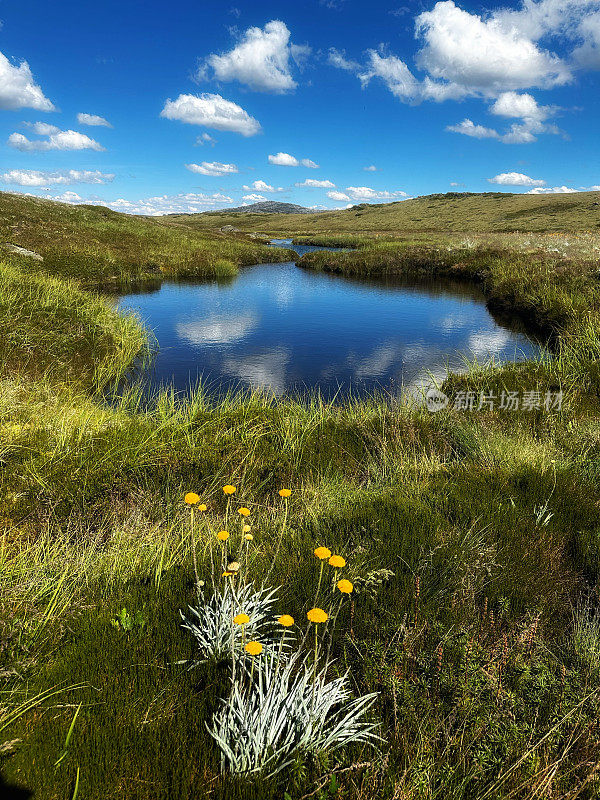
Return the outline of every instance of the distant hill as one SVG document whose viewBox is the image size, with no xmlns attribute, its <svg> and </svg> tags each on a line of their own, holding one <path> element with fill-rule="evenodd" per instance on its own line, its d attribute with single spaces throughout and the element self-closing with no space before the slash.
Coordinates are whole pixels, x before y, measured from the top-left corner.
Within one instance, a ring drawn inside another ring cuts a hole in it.
<svg viewBox="0 0 600 800">
<path fill-rule="evenodd" d="M 502 192 L 474 193 L 453 193 L 420 196 L 413 199 L 384 204 L 361 204 L 345 210 L 313 212 L 294 206 L 294 213 L 269 212 L 265 209 L 258 214 L 252 209 L 268 207 L 271 203 L 262 203 L 238 209 L 182 216 L 178 220 L 191 227 L 214 228 L 230 223 L 239 229 L 278 233 L 391 233 L 395 234 L 426 233 L 531 231 L 536 232 L 600 231 L 600 192 L 580 192 L 539 195 Z M 273 203 L 281 208 L 292 204 Z"/>
<path fill-rule="evenodd" d="M 218 213 L 245 213 L 254 214 L 258 213 L 263 214 L 308 214 L 317 213 L 312 209 L 290 203 L 271 201 L 264 201 L 238 207 L 223 209 L 218 212 L 204 212 L 208 215 Z"/>
</svg>

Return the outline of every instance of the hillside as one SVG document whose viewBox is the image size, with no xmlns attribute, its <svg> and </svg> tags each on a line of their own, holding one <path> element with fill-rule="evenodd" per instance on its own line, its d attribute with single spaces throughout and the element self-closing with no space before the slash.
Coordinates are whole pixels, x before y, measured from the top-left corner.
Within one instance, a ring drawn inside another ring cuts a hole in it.
<svg viewBox="0 0 600 800">
<path fill-rule="evenodd" d="M 53 275 L 72 278 L 87 286 L 121 286 L 135 283 L 156 284 L 168 277 L 195 277 L 234 276 L 240 266 L 289 258 L 288 253 L 242 237 L 227 236 L 211 230 L 194 230 L 163 218 L 126 215 L 101 206 L 71 205 L 29 196 L 0 192 L 0 257 L 9 258 L 6 245 L 15 245 L 42 255 L 43 262 L 27 259 L 30 268 L 35 267 Z M 23 261 L 23 257 L 11 256 L 13 260 Z"/>
<path fill-rule="evenodd" d="M 274 233 L 352 232 L 379 233 L 450 232 L 559 231 L 563 232 L 600 229 L 600 192 L 582 192 L 565 194 L 537 195 L 502 193 L 471 194 L 467 193 L 436 194 L 388 204 L 369 205 L 363 204 L 345 210 L 303 214 L 267 214 L 218 212 L 169 218 L 195 228 L 217 228 L 226 224 L 233 224 L 240 229 L 266 231 Z"/>
<path fill-rule="evenodd" d="M 264 214 L 311 214 L 318 213 L 311 209 L 292 203 L 273 201 L 263 201 L 247 205 L 225 209 L 224 208 L 223 213 L 255 213 Z M 221 213 L 223 212 L 205 212 L 204 215 L 212 215 Z"/>
</svg>

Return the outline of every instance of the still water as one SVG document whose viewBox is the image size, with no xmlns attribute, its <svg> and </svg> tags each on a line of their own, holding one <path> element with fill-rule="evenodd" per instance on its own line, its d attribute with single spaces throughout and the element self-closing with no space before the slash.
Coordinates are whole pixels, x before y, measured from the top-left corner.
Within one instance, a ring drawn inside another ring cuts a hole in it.
<svg viewBox="0 0 600 800">
<path fill-rule="evenodd" d="M 163 283 L 157 291 L 129 294 L 118 299 L 120 309 L 134 311 L 154 333 L 160 348 L 147 377 L 151 388 L 169 384 L 184 391 L 201 379 L 216 391 L 244 387 L 261 387 L 277 394 L 318 388 L 325 397 L 350 390 L 356 395 L 383 389 L 397 395 L 403 390 L 413 392 L 445 376 L 447 369 L 463 370 L 466 358 L 516 360 L 532 357 L 541 348 L 510 322 L 496 320 L 487 309 L 482 295 L 476 288 L 462 284 L 443 283 L 411 285 L 399 279 L 357 280 L 299 269 L 291 262 L 243 267 L 238 277 L 225 282 Z M 322 247 L 292 246 L 299 254 Z M 286 239 L 272 243 L 291 246 Z"/>
</svg>

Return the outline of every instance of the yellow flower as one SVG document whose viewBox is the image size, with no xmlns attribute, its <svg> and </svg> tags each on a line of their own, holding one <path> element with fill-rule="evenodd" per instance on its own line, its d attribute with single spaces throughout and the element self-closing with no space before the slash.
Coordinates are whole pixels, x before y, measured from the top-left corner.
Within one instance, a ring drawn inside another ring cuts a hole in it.
<svg viewBox="0 0 600 800">
<path fill-rule="evenodd" d="M 245 646 L 245 650 L 251 655 L 260 655 L 263 649 L 262 643 L 255 641 L 249 641 Z"/>
<path fill-rule="evenodd" d="M 217 538 L 221 541 L 225 541 L 229 538 L 229 534 L 227 531 L 223 530 L 217 534 Z"/>
<path fill-rule="evenodd" d="M 248 541 L 253 541 L 254 538 L 252 534 L 248 533 L 249 534 L 245 534 L 244 539 Z"/>
<path fill-rule="evenodd" d="M 243 625 L 249 623 L 250 619 L 249 620 L 249 616 L 244 613 L 240 613 L 235 616 L 233 620 L 235 624 L 239 625 Z"/>
<path fill-rule="evenodd" d="M 281 497 L 286 498 L 290 497 L 292 492 L 288 489 L 280 489 L 278 493 Z"/>
<path fill-rule="evenodd" d="M 227 565 L 227 570 L 230 572 L 234 573 L 239 571 L 240 567 L 241 566 L 239 562 L 232 562 Z"/>
<path fill-rule="evenodd" d="M 230 577 L 234 574 L 225 570 L 222 574 L 222 577 Z"/>
<path fill-rule="evenodd" d="M 196 493 L 190 492 L 189 492 L 185 495 L 184 499 L 186 504 L 191 505 L 195 505 L 200 502 L 200 498 Z"/>
<path fill-rule="evenodd" d="M 328 614 L 323 610 L 319 608 L 312 608 L 307 614 L 309 621 L 316 623 L 321 623 L 326 622 L 328 618 Z"/>
<path fill-rule="evenodd" d="M 247 524 L 244 524 L 242 528 L 243 533 L 246 533 L 250 532 L 251 528 L 251 526 Z"/>
<path fill-rule="evenodd" d="M 338 568 L 342 568 L 347 564 L 344 558 L 338 555 L 334 555 L 329 558 L 329 564 L 333 567 Z"/>
<path fill-rule="evenodd" d="M 245 517 L 247 517 L 250 515 L 250 511 L 247 507 L 243 507 L 239 509 L 238 508 L 238 512 L 241 516 Z"/>
<path fill-rule="evenodd" d="M 278 618 L 278 623 L 283 626 L 285 627 L 289 627 L 293 625 L 294 623 L 294 619 L 291 615 L 285 614 Z"/>
<path fill-rule="evenodd" d="M 353 584 L 349 580 L 343 579 L 337 583 L 337 587 L 340 592 L 350 594 L 353 590 Z"/>
<path fill-rule="evenodd" d="M 231 495 L 235 493 L 236 489 L 236 487 L 231 485 L 225 485 L 223 488 L 223 492 L 227 495 Z"/>
<path fill-rule="evenodd" d="M 205 504 L 200 504 L 198 508 L 199 508 L 199 511 L 203 512 L 207 511 L 207 505 Z"/>
<path fill-rule="evenodd" d="M 318 558 L 322 560 L 329 559 L 332 555 L 331 551 L 327 548 L 323 546 L 314 549 L 314 555 Z"/>
</svg>

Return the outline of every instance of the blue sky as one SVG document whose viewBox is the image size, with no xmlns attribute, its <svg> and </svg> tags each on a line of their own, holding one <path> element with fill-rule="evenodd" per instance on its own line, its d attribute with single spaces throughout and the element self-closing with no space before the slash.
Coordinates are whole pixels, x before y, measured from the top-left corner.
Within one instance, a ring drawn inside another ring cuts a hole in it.
<svg viewBox="0 0 600 800">
<path fill-rule="evenodd" d="M 265 199 L 284 200 L 315 207 L 339 208 L 359 202 L 386 202 L 434 192 L 499 190 L 537 193 L 598 188 L 600 174 L 598 149 L 600 44 L 600 0 L 528 0 L 490 7 L 468 2 L 308 0 L 304 3 L 181 1 L 169 8 L 153 0 L 91 4 L 71 1 L 11 3 L 0 3 L 0 148 L 0 189 L 25 192 L 77 202 L 90 201 L 133 213 L 210 210 Z"/>
</svg>

